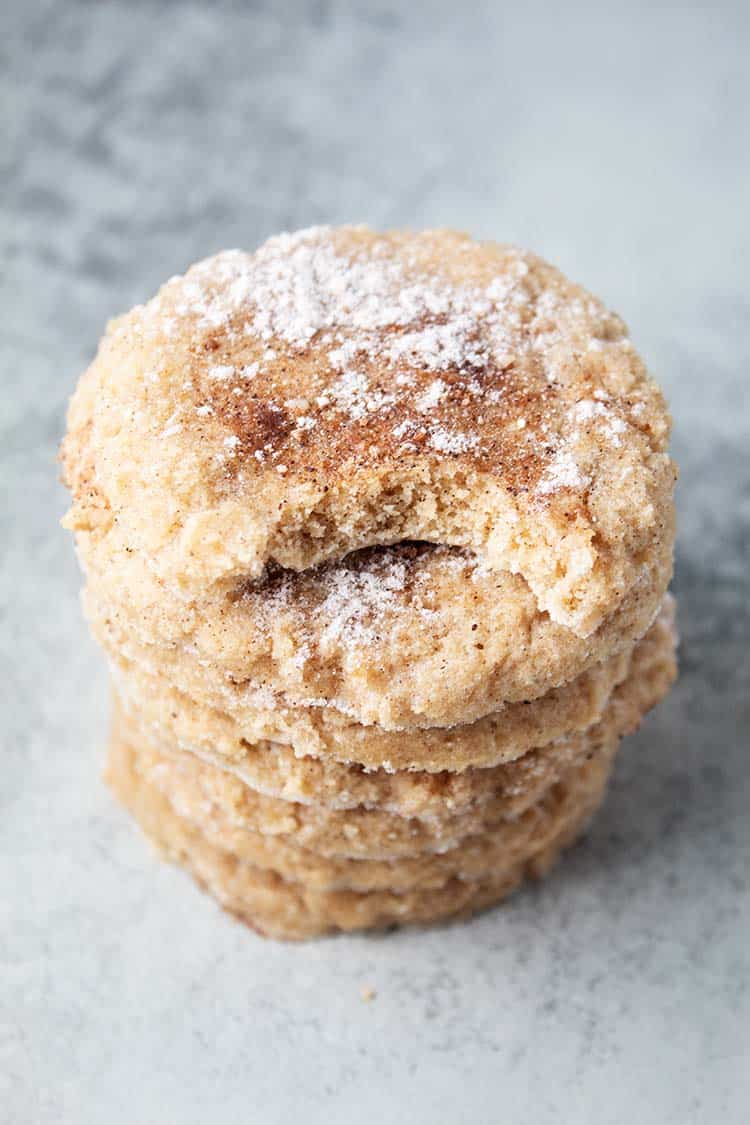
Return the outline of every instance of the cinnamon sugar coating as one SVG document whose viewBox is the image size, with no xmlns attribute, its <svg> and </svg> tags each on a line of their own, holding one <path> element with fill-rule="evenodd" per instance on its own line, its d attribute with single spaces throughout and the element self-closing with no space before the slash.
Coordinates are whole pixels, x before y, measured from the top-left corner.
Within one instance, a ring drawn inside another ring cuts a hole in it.
<svg viewBox="0 0 750 1125">
<path fill-rule="evenodd" d="M 71 402 L 61 461 L 73 501 L 67 517 L 86 576 L 84 610 L 109 659 L 116 696 L 108 776 L 115 792 L 166 856 L 185 867 L 224 907 L 264 934 L 288 938 L 461 916 L 501 900 L 526 877 L 543 875 L 600 804 L 618 742 L 666 692 L 676 675 L 674 617 L 667 590 L 672 568 L 675 469 L 667 453 L 670 419 L 619 317 L 532 253 L 446 231 L 374 233 L 363 227 L 319 227 L 273 238 L 255 252 L 224 251 L 168 281 L 154 298 L 111 323 Z"/>
<path fill-rule="evenodd" d="M 585 639 L 540 612 L 532 592 L 519 576 L 482 567 L 470 552 L 450 548 L 398 546 L 372 549 L 302 572 L 285 572 L 242 587 L 234 594 L 196 599 L 186 593 L 181 598 L 164 586 L 137 553 L 111 554 L 106 541 L 90 536 L 78 546 L 88 576 L 84 605 L 95 633 L 112 650 L 151 648 L 151 663 L 185 652 L 189 675 L 199 694 L 233 688 L 264 711 L 271 707 L 332 709 L 361 724 L 401 731 L 464 724 L 501 709 L 504 704 L 535 700 L 632 646 L 653 623 L 671 575 L 672 539 L 670 527 L 613 615 Z"/>
<path fill-rule="evenodd" d="M 630 343 L 621 320 L 535 255 L 445 231 L 377 235 L 363 228 L 316 228 L 272 239 L 253 255 L 233 250 L 206 261 L 167 283 L 153 300 L 112 323 L 72 402 L 63 464 L 75 500 L 67 523 L 82 537 L 96 530 L 115 550 L 141 553 L 163 583 L 175 591 L 231 590 L 262 575 L 269 563 L 298 571 L 367 547 L 411 539 L 469 548 L 490 568 L 520 574 L 533 593 L 540 611 L 583 637 L 594 632 L 628 594 L 669 523 L 674 470 L 666 452 L 669 422 L 662 398 Z"/>
</svg>

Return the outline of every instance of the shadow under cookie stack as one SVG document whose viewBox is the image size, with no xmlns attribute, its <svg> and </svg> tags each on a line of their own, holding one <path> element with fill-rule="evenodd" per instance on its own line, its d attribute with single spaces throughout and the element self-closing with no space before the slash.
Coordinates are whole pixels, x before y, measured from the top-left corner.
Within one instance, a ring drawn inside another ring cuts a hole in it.
<svg viewBox="0 0 750 1125">
<path fill-rule="evenodd" d="M 620 741 L 665 694 L 675 677 L 673 609 L 666 591 L 671 577 L 674 469 L 667 453 L 669 421 L 661 395 L 632 347 L 621 320 L 535 255 L 444 231 L 376 235 L 363 228 L 315 228 L 272 239 L 254 254 L 224 252 L 168 282 L 154 299 L 111 324 L 72 401 L 62 463 L 74 502 L 67 518 L 86 574 L 85 613 L 110 662 L 115 700 L 108 778 L 116 794 L 164 855 L 187 869 L 225 908 L 265 935 L 290 939 L 467 915 L 502 900 L 527 877 L 543 876 L 600 806 Z"/>
</svg>

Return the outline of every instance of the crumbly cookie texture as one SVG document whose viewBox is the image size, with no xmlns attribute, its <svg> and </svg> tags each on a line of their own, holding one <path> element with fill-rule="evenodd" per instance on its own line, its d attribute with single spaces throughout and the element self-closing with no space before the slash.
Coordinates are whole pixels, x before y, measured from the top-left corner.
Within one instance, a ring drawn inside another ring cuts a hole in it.
<svg viewBox="0 0 750 1125">
<path fill-rule="evenodd" d="M 258 792 L 235 775 L 179 749 L 172 743 L 153 742 L 153 731 L 143 727 L 139 714 L 119 714 L 114 725 L 114 743 L 135 747 L 135 767 L 151 786 L 161 790 L 182 818 L 196 824 L 203 831 L 225 832 L 225 850 L 238 851 L 257 866 L 270 867 L 288 879 L 295 863 L 320 878 L 343 878 L 344 869 L 352 876 L 355 868 L 342 867 L 340 861 L 377 862 L 371 878 L 391 880 L 385 884 L 394 887 L 397 876 L 389 868 L 414 857 L 451 853 L 456 872 L 466 855 L 456 848 L 494 832 L 493 848 L 500 847 L 501 822 L 509 822 L 507 833 L 512 840 L 522 832 L 537 833 L 535 810 L 546 794 L 594 757 L 613 751 L 622 735 L 636 728 L 646 711 L 664 695 L 674 675 L 673 646 L 662 643 L 661 660 L 655 652 L 616 689 L 600 721 L 588 730 L 558 740 L 505 765 L 477 772 L 475 802 L 455 809 L 446 804 L 417 816 L 396 815 L 377 805 L 340 809 L 294 802 Z M 432 873 L 444 870 L 447 861 L 427 866 Z M 358 878 L 370 877 L 365 867 L 357 866 Z M 485 840 L 477 854 L 486 855 Z M 407 862 L 404 873 L 413 870 Z M 472 842 L 471 854 L 478 852 Z"/>
<path fill-rule="evenodd" d="M 641 710 L 647 710 L 665 694 L 676 674 L 673 599 L 668 596 L 653 626 L 631 653 L 624 652 L 534 702 L 507 705 L 503 710 L 466 725 L 409 732 L 389 732 L 353 723 L 329 708 L 259 710 L 228 684 L 223 692 L 201 694 L 203 680 L 190 674 L 197 669 L 181 651 L 169 662 L 160 651 L 158 662 L 148 665 L 148 653 L 129 647 L 130 659 L 114 654 L 111 665 L 114 687 L 126 713 L 134 715 L 150 741 L 162 746 L 171 743 L 202 758 L 230 769 L 253 788 L 270 796 L 341 809 L 362 805 L 417 816 L 450 813 L 471 804 L 493 789 L 498 772 L 491 767 L 516 760 L 521 774 L 535 758 L 530 752 L 555 740 L 562 747 L 572 735 L 590 728 L 600 719 L 616 686 L 629 675 L 629 691 L 642 684 Z"/>
<path fill-rule="evenodd" d="M 661 604 L 673 567 L 671 527 L 612 616 L 585 639 L 540 612 L 533 594 L 521 577 L 486 569 L 466 550 L 421 545 L 371 549 L 303 573 L 283 572 L 242 588 L 236 597 L 198 601 L 169 594 L 135 555 L 110 556 L 101 541 L 79 545 L 88 576 L 85 609 L 96 634 L 114 649 L 137 643 L 155 652 L 167 646 L 191 654 L 195 678 L 203 678 L 209 690 L 230 684 L 245 694 L 255 691 L 260 709 L 267 710 L 273 697 L 291 708 L 332 708 L 362 724 L 398 730 L 465 724 L 511 703 L 534 700 L 632 645 L 650 626 Z"/>
<path fill-rule="evenodd" d="M 71 404 L 63 461 L 74 502 L 67 523 L 82 537 L 98 532 L 112 551 L 140 553 L 163 584 L 176 593 L 237 592 L 271 564 L 299 571 L 370 546 L 413 540 L 470 548 L 491 569 L 521 575 L 541 611 L 582 638 L 595 632 L 634 587 L 670 521 L 674 472 L 666 451 L 669 423 L 662 398 L 630 343 L 622 322 L 593 297 L 532 254 L 443 231 L 378 235 L 363 228 L 318 228 L 272 239 L 254 254 L 231 251 L 207 260 L 167 283 L 155 298 L 112 323 Z"/>
<path fill-rule="evenodd" d="M 493 854 L 487 870 L 475 858 L 474 869 L 482 874 L 476 877 L 451 875 L 436 886 L 430 875 L 425 886 L 420 882 L 398 889 L 324 889 L 282 877 L 277 872 L 253 865 L 219 846 L 214 835 L 208 836 L 177 813 L 159 790 L 134 769 L 133 755 L 116 747 L 111 759 L 109 779 L 114 791 L 164 856 L 184 867 L 223 907 L 262 934 L 282 939 L 303 939 L 328 933 L 435 921 L 455 917 L 463 917 L 501 901 L 527 877 L 540 877 L 548 871 L 562 849 L 579 835 L 602 800 L 613 756 L 602 752 L 557 787 L 553 798 L 539 806 L 535 834 L 520 831 L 516 838 L 506 837 L 501 859 Z"/>
</svg>

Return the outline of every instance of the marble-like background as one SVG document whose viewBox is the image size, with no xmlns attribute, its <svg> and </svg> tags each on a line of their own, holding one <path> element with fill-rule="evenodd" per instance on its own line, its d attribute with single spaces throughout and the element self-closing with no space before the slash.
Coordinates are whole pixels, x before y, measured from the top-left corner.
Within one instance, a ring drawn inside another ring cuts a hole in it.
<svg viewBox="0 0 750 1125">
<path fill-rule="evenodd" d="M 750 163 L 750 8 L 747 4 L 358 2 L 238 3 L 0 0 L 1 361 L 3 758 L 0 785 L 0 1122 L 90 1124 L 390 1121 L 424 1123 L 739 1125 L 750 1117 L 748 644 Z M 682 677 L 675 692 L 624 752 L 606 809 L 551 882 L 465 927 L 291 946 L 266 943 L 225 917 L 178 872 L 158 863 L 99 781 L 108 701 L 103 666 L 80 620 L 72 543 L 56 524 L 66 505 L 54 464 L 66 401 L 107 317 L 150 294 L 160 280 L 223 245 L 251 246 L 276 229 L 348 218 L 375 224 L 452 225 L 534 246 L 619 309 L 673 404 L 681 522 L 675 585 L 681 604 Z M 370 1004 L 359 996 L 363 984 L 378 990 Z"/>
</svg>

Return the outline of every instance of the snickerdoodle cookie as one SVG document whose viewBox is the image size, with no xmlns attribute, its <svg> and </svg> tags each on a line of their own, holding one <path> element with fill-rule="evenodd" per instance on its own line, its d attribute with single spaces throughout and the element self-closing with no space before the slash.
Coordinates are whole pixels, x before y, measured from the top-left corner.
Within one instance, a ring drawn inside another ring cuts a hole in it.
<svg viewBox="0 0 750 1125">
<path fill-rule="evenodd" d="M 150 664 L 142 649 L 129 650 L 131 659 L 113 655 L 111 669 L 116 692 L 126 713 L 133 715 L 155 745 L 172 745 L 232 770 L 256 791 L 302 803 L 341 809 L 362 805 L 410 815 L 438 816 L 476 802 L 483 794 L 494 793 L 495 778 L 509 779 L 513 771 L 487 768 L 514 761 L 521 775 L 552 742 L 560 750 L 599 721 L 610 703 L 629 706 L 621 728 L 631 727 L 631 709 L 636 720 L 663 697 L 675 677 L 674 601 L 668 596 L 653 626 L 636 647 L 533 703 L 507 705 L 503 710 L 462 726 L 407 732 L 390 732 L 353 723 L 328 708 L 258 710 L 230 685 L 213 696 L 202 696 L 194 679 L 177 674 L 177 663 Z M 191 662 L 180 656 L 179 668 Z"/>
<path fill-rule="evenodd" d="M 664 402 L 617 316 L 534 254 L 447 231 L 373 233 L 363 227 L 320 228 L 272 238 L 255 253 L 226 252 L 197 264 L 109 327 L 71 402 L 61 461 L 73 502 L 67 517 L 86 577 L 84 610 L 110 661 L 116 700 L 108 774 L 114 790 L 165 854 L 187 868 L 225 907 L 264 933 L 286 938 L 458 916 L 500 901 L 528 875 L 542 875 L 600 803 L 619 741 L 665 693 L 675 676 L 673 608 L 666 593 L 672 569 L 675 470 L 668 454 L 669 420 Z"/>
<path fill-rule="evenodd" d="M 483 567 L 522 578 L 540 612 L 579 638 L 594 634 L 628 598 L 669 533 L 674 472 L 666 451 L 669 423 L 663 400 L 629 340 L 624 325 L 597 300 L 533 254 L 444 231 L 375 234 L 361 227 L 317 228 L 272 239 L 254 254 L 231 251 L 207 260 L 166 284 L 155 298 L 112 323 L 71 404 L 63 464 L 75 500 L 67 523 L 81 536 L 104 536 L 110 553 L 135 552 L 173 594 L 240 596 L 248 583 L 261 578 L 269 564 L 299 571 L 368 547 L 412 540 L 472 549 Z"/>
<path fill-rule="evenodd" d="M 539 612 L 533 593 L 521 577 L 481 567 L 474 556 L 463 549 L 407 545 L 370 549 L 301 573 L 283 571 L 241 588 L 235 596 L 211 601 L 179 598 L 165 589 L 136 554 L 109 555 L 102 541 L 81 543 L 78 548 L 87 571 L 86 607 L 96 633 L 189 652 L 196 676 L 201 675 L 208 691 L 229 683 L 276 695 L 289 707 L 331 707 L 358 722 L 395 730 L 464 724 L 513 702 L 534 700 L 633 644 L 647 629 L 656 615 L 672 570 L 672 526 L 617 609 L 593 634 L 583 638 Z"/>
<path fill-rule="evenodd" d="M 653 647 L 662 649 L 660 660 L 655 650 L 642 667 L 637 663 L 626 680 L 615 691 L 599 721 L 589 729 L 549 743 L 512 762 L 490 769 L 473 771 L 473 800 L 456 806 L 450 799 L 451 787 L 449 780 L 440 786 L 443 802 L 429 801 L 417 814 L 405 815 L 387 810 L 381 803 L 344 808 L 291 801 L 256 790 L 237 775 L 181 749 L 167 736 L 160 739 L 151 725 L 143 723 L 140 709 L 118 712 L 113 730 L 114 741 L 136 748 L 138 768 L 175 803 L 180 815 L 192 821 L 220 821 L 238 832 L 234 843 L 246 838 L 245 855 L 253 855 L 256 866 L 272 866 L 284 850 L 301 848 L 319 858 L 392 861 L 420 855 L 446 853 L 468 839 L 495 829 L 503 821 L 533 820 L 530 810 L 553 787 L 585 761 L 615 746 L 622 735 L 636 728 L 645 713 L 666 693 L 674 674 L 673 645 L 664 638 Z M 415 790 L 420 784 L 420 775 L 412 775 Z"/>
<path fill-rule="evenodd" d="M 225 834 L 216 826 L 207 834 L 176 811 L 161 791 L 137 770 L 135 757 L 126 744 L 113 744 L 108 777 L 115 792 L 163 854 L 186 869 L 226 909 L 268 937 L 300 939 L 334 931 L 384 927 L 396 924 L 423 923 L 469 914 L 503 900 L 524 878 L 544 875 L 563 847 L 573 842 L 602 800 L 612 761 L 611 749 L 593 757 L 568 775 L 535 809 L 533 833 L 521 828 L 514 837 L 503 823 L 503 847 L 494 850 L 488 837 L 466 850 L 467 875 L 450 874 L 450 861 L 446 865 L 446 877 L 441 883 L 430 869 L 425 884 L 418 881 L 424 860 L 413 864 L 416 883 L 396 889 L 322 889 L 305 881 L 285 878 L 272 869 L 256 866 L 231 850 L 233 833 Z M 335 865 L 329 865 L 329 878 L 334 878 Z"/>
</svg>

